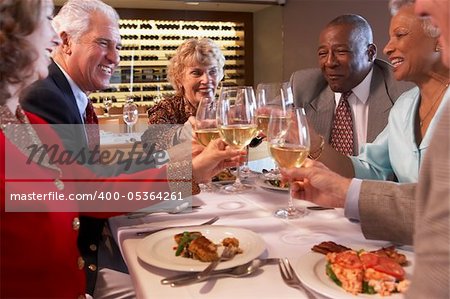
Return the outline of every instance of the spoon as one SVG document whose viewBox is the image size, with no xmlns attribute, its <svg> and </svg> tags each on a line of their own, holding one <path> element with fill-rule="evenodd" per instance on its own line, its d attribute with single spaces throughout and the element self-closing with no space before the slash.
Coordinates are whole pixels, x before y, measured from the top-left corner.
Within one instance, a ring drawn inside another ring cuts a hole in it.
<svg viewBox="0 0 450 299">
<path fill-rule="evenodd" d="M 248 276 L 258 271 L 260 267 L 261 267 L 267 264 L 277 264 L 279 260 L 278 258 L 269 258 L 265 259 L 255 259 L 245 264 L 231 268 L 232 269 L 225 269 L 212 272 L 210 275 L 199 280 L 196 273 L 187 273 L 178 275 L 161 280 L 161 284 L 169 284 L 173 287 L 189 285 L 190 284 L 200 282 L 212 278 L 228 277 L 232 277 L 236 278 Z"/>
</svg>

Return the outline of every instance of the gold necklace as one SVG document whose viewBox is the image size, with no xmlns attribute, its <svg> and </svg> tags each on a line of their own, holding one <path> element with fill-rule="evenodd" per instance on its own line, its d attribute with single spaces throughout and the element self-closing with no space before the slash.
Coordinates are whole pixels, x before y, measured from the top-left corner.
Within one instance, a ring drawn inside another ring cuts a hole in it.
<svg viewBox="0 0 450 299">
<path fill-rule="evenodd" d="M 430 108 L 425 115 L 421 118 L 419 112 L 419 124 L 422 129 L 424 122 L 428 117 L 437 103 L 441 100 L 444 93 L 447 89 L 448 88 L 450 83 L 446 83 L 444 87 L 440 92 L 438 96 L 433 103 Z"/>
<path fill-rule="evenodd" d="M 42 143 L 37 133 L 31 124 L 28 118 L 19 105 L 17 107 L 16 113 L 14 114 L 8 109 L 6 105 L 0 105 L 0 129 L 8 140 L 17 147 L 18 150 L 28 157 L 30 157 L 31 150 L 29 146 L 34 144 L 41 148 Z M 62 170 L 57 165 L 50 163 L 50 159 L 46 153 L 41 161 L 38 155 L 33 155 L 33 161 L 39 165 L 55 171 L 58 173 L 58 177 L 54 179 L 54 184 L 58 190 L 64 190 L 64 184 L 61 180 L 62 174 Z"/>
</svg>

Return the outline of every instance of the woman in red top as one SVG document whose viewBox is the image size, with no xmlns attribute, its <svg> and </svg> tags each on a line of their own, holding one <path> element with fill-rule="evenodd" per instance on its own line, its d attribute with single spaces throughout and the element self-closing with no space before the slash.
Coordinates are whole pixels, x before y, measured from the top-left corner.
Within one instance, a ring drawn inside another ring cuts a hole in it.
<svg viewBox="0 0 450 299">
<path fill-rule="evenodd" d="M 226 148 L 222 141 L 213 142 L 191 161 L 176 162 L 158 169 L 151 169 L 131 175 L 123 175 L 110 181 L 102 179 L 89 187 L 88 181 L 98 178 L 86 168 L 77 164 L 53 163 L 48 154 L 39 157 L 31 154 L 29 145 L 55 144 L 61 149 L 59 140 L 49 128 L 38 129 L 32 124 L 46 124 L 43 120 L 32 114 L 25 114 L 20 107 L 18 99 L 23 89 L 36 80 L 47 77 L 51 51 L 60 42 L 51 25 L 51 21 L 54 7 L 51 0 L 1 0 L 0 6 L 0 143 L 1 241 L 1 279 L 0 298 L 84 298 L 84 262 L 79 256 L 76 245 L 79 223 L 79 210 L 96 211 L 96 207 L 86 206 L 84 202 L 68 201 L 34 200 L 28 199 L 59 194 L 63 196 L 97 190 L 121 190 L 132 181 L 134 191 L 171 192 L 179 192 L 177 181 L 189 181 L 185 174 L 192 172 L 192 180 L 199 182 L 206 181 L 225 166 L 225 160 L 239 158 L 239 152 Z M 26 194 L 28 200 L 11 200 L 11 194 Z M 86 183 L 72 182 L 74 178 L 82 177 Z M 114 214 L 105 212 L 105 218 Z M 84 188 L 81 192 L 80 185 Z"/>
</svg>

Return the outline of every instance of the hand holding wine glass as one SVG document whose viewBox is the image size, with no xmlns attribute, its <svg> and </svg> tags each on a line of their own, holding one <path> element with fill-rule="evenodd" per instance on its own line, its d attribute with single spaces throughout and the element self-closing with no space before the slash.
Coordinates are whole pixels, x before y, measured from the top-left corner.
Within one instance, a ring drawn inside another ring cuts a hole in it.
<svg viewBox="0 0 450 299">
<path fill-rule="evenodd" d="M 200 102 L 198 106 L 195 118 L 196 119 L 195 128 L 195 133 L 197 141 L 201 144 L 206 147 L 210 141 L 216 139 L 220 137 L 219 132 L 216 121 L 216 99 L 212 96 L 210 97 L 203 97 Z"/>
<path fill-rule="evenodd" d="M 216 100 L 213 95 L 202 98 L 198 106 L 195 118 L 195 125 L 194 127 L 196 139 L 200 144 L 206 147 L 213 140 L 220 138 L 219 131 L 216 120 Z M 207 184 L 201 187 L 203 192 L 211 192 L 215 189 L 210 181 Z"/>
<path fill-rule="evenodd" d="M 288 110 L 276 109 L 272 110 L 268 128 L 268 140 L 271 155 L 279 167 L 288 169 L 301 167 L 309 154 L 310 144 L 309 132 L 306 117 L 303 108 L 299 108 L 294 110 Z M 291 219 L 300 217 L 306 215 L 306 209 L 298 209 L 294 207 L 291 192 L 289 193 L 288 207 L 277 210 L 274 214 L 278 217 Z"/>
<path fill-rule="evenodd" d="M 242 151 L 258 133 L 255 116 L 256 106 L 254 92 L 252 87 L 224 87 L 221 92 L 218 104 L 217 113 L 217 123 L 221 137 L 229 146 Z M 253 186 L 242 184 L 240 180 L 240 168 L 237 164 L 237 174 L 235 183 L 224 188 L 226 192 L 234 193 L 246 191 L 253 189 Z"/>
</svg>

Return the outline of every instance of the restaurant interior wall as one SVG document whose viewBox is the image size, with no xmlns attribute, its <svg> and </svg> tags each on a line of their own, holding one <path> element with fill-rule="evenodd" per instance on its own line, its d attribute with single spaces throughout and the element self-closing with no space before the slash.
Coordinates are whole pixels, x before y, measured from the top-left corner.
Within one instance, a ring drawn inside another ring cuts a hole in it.
<svg viewBox="0 0 450 299">
<path fill-rule="evenodd" d="M 283 6 L 271 6 L 254 13 L 254 81 L 255 87 L 258 83 L 277 82 L 281 82 L 283 79 Z"/>
</svg>

